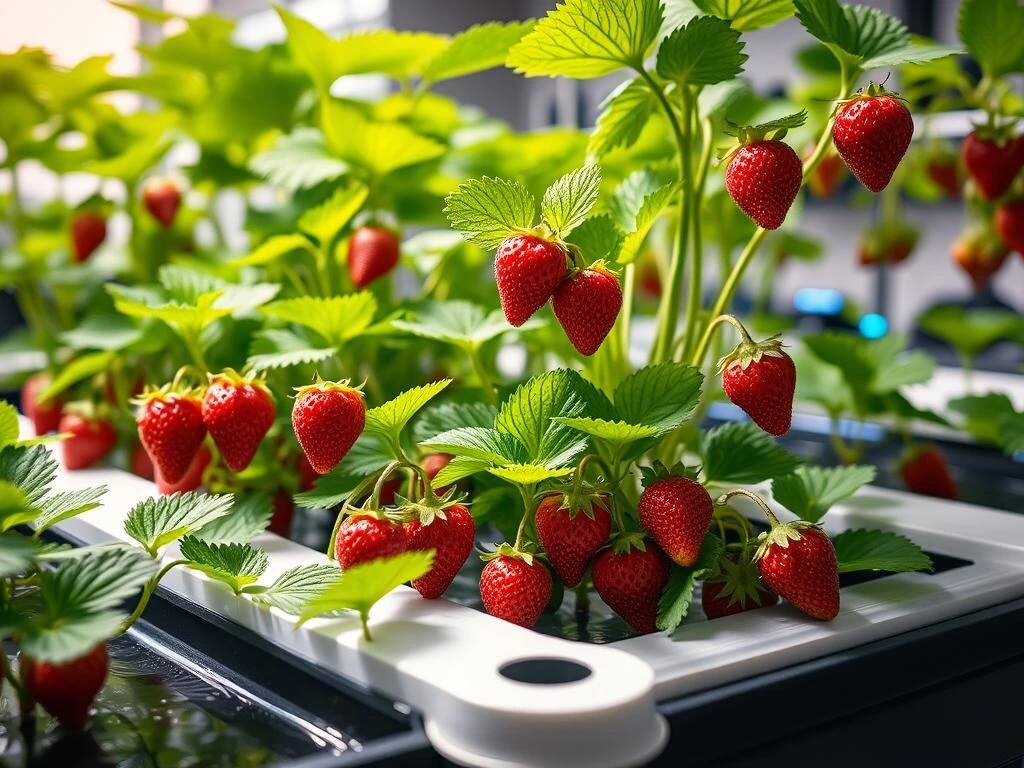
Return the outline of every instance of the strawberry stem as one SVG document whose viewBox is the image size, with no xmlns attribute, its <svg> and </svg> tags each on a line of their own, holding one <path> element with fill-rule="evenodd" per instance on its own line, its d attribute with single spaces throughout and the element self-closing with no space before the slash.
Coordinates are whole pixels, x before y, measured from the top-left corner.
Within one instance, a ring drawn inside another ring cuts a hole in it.
<svg viewBox="0 0 1024 768">
<path fill-rule="evenodd" d="M 530 517 L 536 505 L 536 501 L 534 497 L 535 487 L 532 485 L 521 485 L 519 486 L 525 508 L 518 528 L 514 546 L 515 551 L 519 551 L 521 547 L 527 521 Z"/>
<path fill-rule="evenodd" d="M 715 502 L 717 506 L 725 506 L 730 499 L 736 496 L 744 496 L 754 501 L 761 508 L 772 528 L 778 527 L 782 524 L 765 502 L 757 495 L 746 489 L 732 489 L 719 497 Z"/>
</svg>

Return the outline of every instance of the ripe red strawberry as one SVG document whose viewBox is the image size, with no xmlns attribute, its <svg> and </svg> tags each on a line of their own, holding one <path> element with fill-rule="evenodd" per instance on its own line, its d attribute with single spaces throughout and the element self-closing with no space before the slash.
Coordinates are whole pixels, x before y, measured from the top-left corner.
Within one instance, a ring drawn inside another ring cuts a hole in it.
<svg viewBox="0 0 1024 768">
<path fill-rule="evenodd" d="M 702 485 L 682 475 L 667 475 L 660 466 L 654 470 L 644 469 L 644 480 L 645 488 L 638 501 L 637 510 L 640 524 L 674 562 L 683 567 L 691 566 L 696 562 L 705 536 L 710 528 L 714 507 L 711 497 Z"/>
<path fill-rule="evenodd" d="M 32 422 L 37 435 L 41 435 L 58 429 L 62 413 L 62 404 L 59 398 L 54 398 L 43 403 L 39 399 L 39 395 L 49 386 L 50 380 L 46 373 L 40 372 L 32 375 L 23 383 L 21 391 L 21 407 L 23 412 Z"/>
<path fill-rule="evenodd" d="M 906 260 L 911 254 L 917 243 L 919 231 L 900 222 L 893 222 L 871 228 L 864 232 L 858 242 L 858 261 L 865 266 L 881 263 L 896 264 Z"/>
<path fill-rule="evenodd" d="M 145 208 L 164 229 L 169 229 L 173 224 L 177 211 L 180 206 L 182 197 L 181 191 L 177 183 L 170 179 L 160 178 L 154 178 L 149 180 L 144 184 L 142 192 L 142 201 Z"/>
<path fill-rule="evenodd" d="M 500 547 L 496 556 L 488 560 L 481 573 L 479 585 L 482 601 L 486 612 L 493 616 L 527 628 L 535 624 L 544 610 L 551 596 L 552 580 L 547 568 L 536 558 L 529 554 L 519 553 L 507 544 Z"/>
<path fill-rule="evenodd" d="M 218 448 L 226 466 L 234 472 L 240 472 L 250 464 L 258 449 L 263 438 L 274 422 L 275 416 L 274 403 L 269 391 L 261 379 L 242 377 L 231 368 L 222 373 L 212 377 L 202 400 L 202 420 Z"/>
<path fill-rule="evenodd" d="M 802 181 L 802 163 L 794 150 L 788 145 L 778 140 L 764 140 L 742 145 L 729 162 L 725 177 L 726 188 L 738 207 L 761 227 L 772 230 L 781 226 L 799 191 Z"/>
<path fill-rule="evenodd" d="M 435 510 L 431 510 L 419 518 L 404 524 L 409 550 L 435 550 L 434 565 L 428 573 L 412 582 L 412 586 L 425 598 L 432 599 L 439 597 L 446 591 L 468 558 L 473 548 L 475 537 L 475 524 L 468 508 L 461 504 L 454 504 Z"/>
<path fill-rule="evenodd" d="M 386 480 L 382 485 L 379 500 L 381 506 L 389 506 L 395 504 L 396 495 L 400 490 L 402 479 L 397 475 L 393 475 Z"/>
<path fill-rule="evenodd" d="M 290 493 L 282 490 L 275 494 L 272 501 L 272 516 L 267 526 L 267 530 L 285 538 L 289 535 L 295 507 L 294 500 Z"/>
<path fill-rule="evenodd" d="M 432 453 L 424 457 L 420 463 L 426 475 L 428 480 L 433 481 L 437 474 L 448 465 L 454 456 L 447 453 Z M 442 496 L 454 486 L 448 485 L 435 489 L 435 493 Z"/>
<path fill-rule="evenodd" d="M 730 554 L 720 559 L 717 572 L 704 581 L 702 587 L 702 608 L 707 618 L 714 619 L 777 604 L 779 599 L 777 595 L 769 589 L 761 582 L 756 565 L 747 557 L 740 558 L 735 554 Z"/>
<path fill-rule="evenodd" d="M 841 157 L 836 153 L 828 151 L 822 157 L 817 165 L 811 172 L 807 180 L 809 190 L 816 198 L 825 199 L 833 197 L 846 174 L 846 167 Z M 809 158 L 814 152 L 815 147 L 812 143 L 805 153 L 805 158 Z"/>
<path fill-rule="evenodd" d="M 602 599 L 638 633 L 655 632 L 659 598 L 668 581 L 670 570 L 669 560 L 662 551 L 649 540 L 645 540 L 639 535 L 632 535 L 618 539 L 613 546 L 599 553 L 593 562 L 592 575 L 595 588 Z"/>
<path fill-rule="evenodd" d="M 362 288 L 390 272 L 399 261 L 400 252 L 398 239 L 392 231 L 383 228 L 366 226 L 356 230 L 349 240 L 347 262 L 350 278 L 357 289 Z"/>
<path fill-rule="evenodd" d="M 1024 199 L 1004 202 L 997 210 L 995 216 L 995 227 L 1004 244 L 1010 249 L 1024 256 Z"/>
<path fill-rule="evenodd" d="M 657 300 L 662 296 L 662 285 L 658 265 L 653 253 L 649 251 L 637 262 L 637 274 L 636 283 L 639 290 L 646 298 Z"/>
<path fill-rule="evenodd" d="M 495 261 L 495 276 L 502 308 L 509 323 L 517 327 L 522 325 L 549 300 L 566 274 L 566 254 L 558 244 L 532 235 L 518 234 L 506 238 L 498 248 Z"/>
<path fill-rule="evenodd" d="M 74 215 L 71 221 L 70 229 L 73 260 L 78 263 L 85 262 L 103 242 L 106 236 L 106 220 L 102 215 L 94 211 L 83 211 Z"/>
<path fill-rule="evenodd" d="M 838 614 L 840 606 L 839 581 L 836 553 L 830 539 L 817 525 L 803 521 L 783 524 L 772 516 L 770 520 L 772 527 L 769 532 L 761 534 L 761 543 L 755 557 L 762 578 L 767 587 L 791 603 L 806 615 L 819 620 L 831 620 Z"/>
<path fill-rule="evenodd" d="M 117 434 L 112 425 L 103 419 L 68 411 L 61 418 L 58 431 L 71 435 L 61 443 L 64 467 L 69 470 L 76 470 L 91 467 L 103 459 L 114 447 L 117 441 Z"/>
<path fill-rule="evenodd" d="M 343 570 L 361 563 L 402 553 L 407 550 L 407 538 L 403 525 L 371 514 L 358 514 L 347 517 L 340 526 L 335 543 L 335 557 Z"/>
<path fill-rule="evenodd" d="M 832 136 L 835 147 L 855 177 L 872 192 L 879 192 L 887 186 L 910 144 L 914 128 L 910 112 L 902 101 L 874 83 L 870 83 L 866 92 L 861 93 L 840 106 L 834 121 Z"/>
<path fill-rule="evenodd" d="M 154 478 L 158 491 L 163 495 L 171 495 L 175 493 L 193 491 L 199 488 L 202 484 L 205 471 L 212 459 L 212 455 L 207 445 L 201 445 L 183 477 L 175 483 L 169 483 L 162 476 L 158 468 L 154 468 Z"/>
<path fill-rule="evenodd" d="M 566 587 L 575 587 L 582 579 L 586 569 L 594 555 L 607 541 L 611 531 L 612 520 L 603 500 L 599 498 L 576 499 L 560 493 L 546 495 L 536 510 L 536 526 L 539 540 L 555 572 Z"/>
<path fill-rule="evenodd" d="M 949 199 L 956 199 L 960 197 L 962 183 L 956 157 L 943 154 L 930 160 L 926 166 L 926 173 L 933 183 L 941 189 Z"/>
<path fill-rule="evenodd" d="M 108 674 L 108 656 L 105 644 L 100 644 L 83 656 L 64 663 L 57 664 L 35 660 L 23 654 L 19 658 L 19 674 L 28 695 L 38 703 L 66 729 L 72 731 L 82 731 L 88 722 L 89 709 L 96 696 L 102 688 Z"/>
<path fill-rule="evenodd" d="M 982 228 L 967 231 L 954 243 L 952 254 L 953 261 L 969 276 L 976 291 L 984 288 L 991 278 L 1003 265 L 1009 253 L 1008 249 L 998 236 L 986 229 Z"/>
<path fill-rule="evenodd" d="M 136 443 L 131 450 L 130 459 L 130 467 L 133 474 L 148 480 L 153 480 L 155 476 L 155 470 L 152 461 L 145 449 L 140 443 Z"/>
<path fill-rule="evenodd" d="M 777 436 L 784 435 L 790 428 L 792 417 L 792 409 L 796 383 L 796 370 L 792 360 L 783 350 L 778 335 L 760 342 L 754 342 L 747 334 L 742 342 L 720 362 L 723 390 L 732 402 L 746 412 L 757 425 L 770 434 Z"/>
<path fill-rule="evenodd" d="M 292 411 L 292 423 L 295 434 L 310 464 L 317 473 L 324 474 L 330 471 L 342 460 L 361 433 L 365 424 L 365 408 L 360 391 L 344 382 L 327 382 L 319 381 L 315 384 L 299 388 Z"/>
<path fill-rule="evenodd" d="M 992 135 L 985 131 L 980 132 L 976 129 L 965 138 L 962 147 L 963 161 L 968 173 L 984 198 L 993 199 L 1000 197 L 1007 191 L 1017 175 L 1024 167 L 1024 135 L 1013 137 L 1004 137 Z"/>
<path fill-rule="evenodd" d="M 597 351 L 614 325 L 622 305 L 622 293 L 618 279 L 599 261 L 587 269 L 573 273 L 559 285 L 552 298 L 552 305 L 555 315 L 570 341 L 581 355 L 590 356 Z"/>
<path fill-rule="evenodd" d="M 950 468 L 943 454 L 934 446 L 920 446 L 912 449 L 905 453 L 899 464 L 900 477 L 908 491 L 922 495 L 955 500 L 960 498 L 958 488 Z"/>
<path fill-rule="evenodd" d="M 194 393 L 176 391 L 164 388 L 143 393 L 136 419 L 140 440 L 153 461 L 155 468 L 166 483 L 177 483 L 184 477 L 195 457 L 207 433 L 203 420 L 201 400 Z"/>
</svg>

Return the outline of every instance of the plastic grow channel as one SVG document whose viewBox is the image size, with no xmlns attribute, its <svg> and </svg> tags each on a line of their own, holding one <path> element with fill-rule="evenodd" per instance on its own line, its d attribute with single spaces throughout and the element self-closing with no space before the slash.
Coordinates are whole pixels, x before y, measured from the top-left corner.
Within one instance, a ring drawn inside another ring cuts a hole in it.
<svg viewBox="0 0 1024 768">
<path fill-rule="evenodd" d="M 930 551 L 966 560 L 970 564 L 934 574 L 900 574 L 845 587 L 841 614 L 831 623 L 809 621 L 787 604 L 710 622 L 689 620 L 671 637 L 656 633 L 600 646 L 574 642 L 526 630 L 446 600 L 427 601 L 403 586 L 377 604 L 373 612 L 374 642 L 364 642 L 356 617 L 314 620 L 296 630 L 292 616 L 235 597 L 224 586 L 193 570 L 175 569 L 165 579 L 160 594 L 275 648 L 278 653 L 421 713 L 426 734 L 434 750 L 455 763 L 480 766 L 587 767 L 641 765 L 658 757 L 671 737 L 667 718 L 686 721 L 700 692 L 736 693 L 735 685 L 827 657 L 850 659 L 843 652 L 995 606 L 1011 607 L 1024 616 L 1024 579 L 1024 516 L 869 487 L 828 514 L 826 528 L 833 533 L 849 527 L 877 527 L 905 533 Z M 129 508 L 155 492 L 153 484 L 117 469 L 59 472 L 55 485 L 60 490 L 103 484 L 109 487 L 105 506 L 59 525 L 62 534 L 86 544 L 128 539 L 122 525 Z M 268 581 L 290 567 L 325 561 L 324 555 L 269 533 L 256 540 L 269 554 Z M 172 545 L 164 558 L 177 556 Z"/>
</svg>

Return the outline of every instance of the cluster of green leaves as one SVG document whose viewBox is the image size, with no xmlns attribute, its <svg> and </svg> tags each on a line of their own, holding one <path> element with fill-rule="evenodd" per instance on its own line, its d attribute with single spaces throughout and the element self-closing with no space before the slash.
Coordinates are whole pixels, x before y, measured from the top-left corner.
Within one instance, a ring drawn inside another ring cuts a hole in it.
<svg viewBox="0 0 1024 768">
<path fill-rule="evenodd" d="M 951 400 L 948 404 L 948 408 L 959 416 L 958 426 L 981 442 L 1001 447 L 1009 456 L 1024 451 L 1024 411 L 1018 411 L 1008 396 L 1002 393 L 989 392 L 985 394 L 964 396 Z"/>
</svg>

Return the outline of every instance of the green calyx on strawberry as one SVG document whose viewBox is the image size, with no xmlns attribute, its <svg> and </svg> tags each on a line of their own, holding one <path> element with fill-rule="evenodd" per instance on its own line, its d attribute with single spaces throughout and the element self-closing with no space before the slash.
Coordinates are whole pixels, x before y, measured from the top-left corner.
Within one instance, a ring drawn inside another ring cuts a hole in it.
<svg viewBox="0 0 1024 768">
<path fill-rule="evenodd" d="M 992 123 L 975 126 L 973 131 L 965 138 L 961 150 L 964 165 L 974 185 L 982 197 L 988 200 L 999 198 L 1009 190 L 1014 180 L 1024 167 L 1024 135 L 1014 135 L 1014 121 L 1003 124 Z"/>
<path fill-rule="evenodd" d="M 770 434 L 777 436 L 783 435 L 790 429 L 796 383 L 796 366 L 784 350 L 781 338 L 777 335 L 756 343 L 738 321 L 729 320 L 741 331 L 743 338 L 733 351 L 723 357 L 719 364 L 724 392 L 732 402 L 746 412 L 757 425 Z"/>
<path fill-rule="evenodd" d="M 649 545 L 641 533 L 620 534 L 608 548 L 603 549 L 595 558 L 591 570 L 594 586 L 600 597 L 638 633 L 655 632 L 659 599 L 669 579 L 671 566 L 668 558 L 659 546 Z"/>
<path fill-rule="evenodd" d="M 333 469 L 344 457 L 362 432 L 365 425 L 365 407 L 360 387 L 350 386 L 348 380 L 337 382 L 322 381 L 319 376 L 313 384 L 297 388 L 292 413 L 292 422 L 295 435 L 313 469 L 320 474 L 325 474 Z"/>
<path fill-rule="evenodd" d="M 550 563 L 563 584 L 573 588 L 582 581 L 586 570 L 595 553 L 607 542 L 611 530 L 612 520 L 608 507 L 608 501 L 604 496 L 578 483 L 564 492 L 557 492 L 546 495 L 538 506 L 536 514 L 536 525 L 538 537 Z"/>
<path fill-rule="evenodd" d="M 716 572 L 703 581 L 702 592 L 702 607 L 707 617 L 712 619 L 774 605 L 778 602 L 778 596 L 765 586 L 760 577 L 759 571 L 748 550 L 745 548 L 738 553 L 732 552 L 723 555 L 718 562 Z"/>
<path fill-rule="evenodd" d="M 439 499 L 431 493 L 428 501 L 412 504 L 402 509 L 403 517 L 413 516 L 403 523 L 409 550 L 435 550 L 434 564 L 429 572 L 412 582 L 412 586 L 425 598 L 432 599 L 439 597 L 445 592 L 465 563 L 473 549 L 476 529 L 472 515 L 466 505 L 454 498 L 455 492 L 453 488 L 444 498 Z"/>
</svg>

